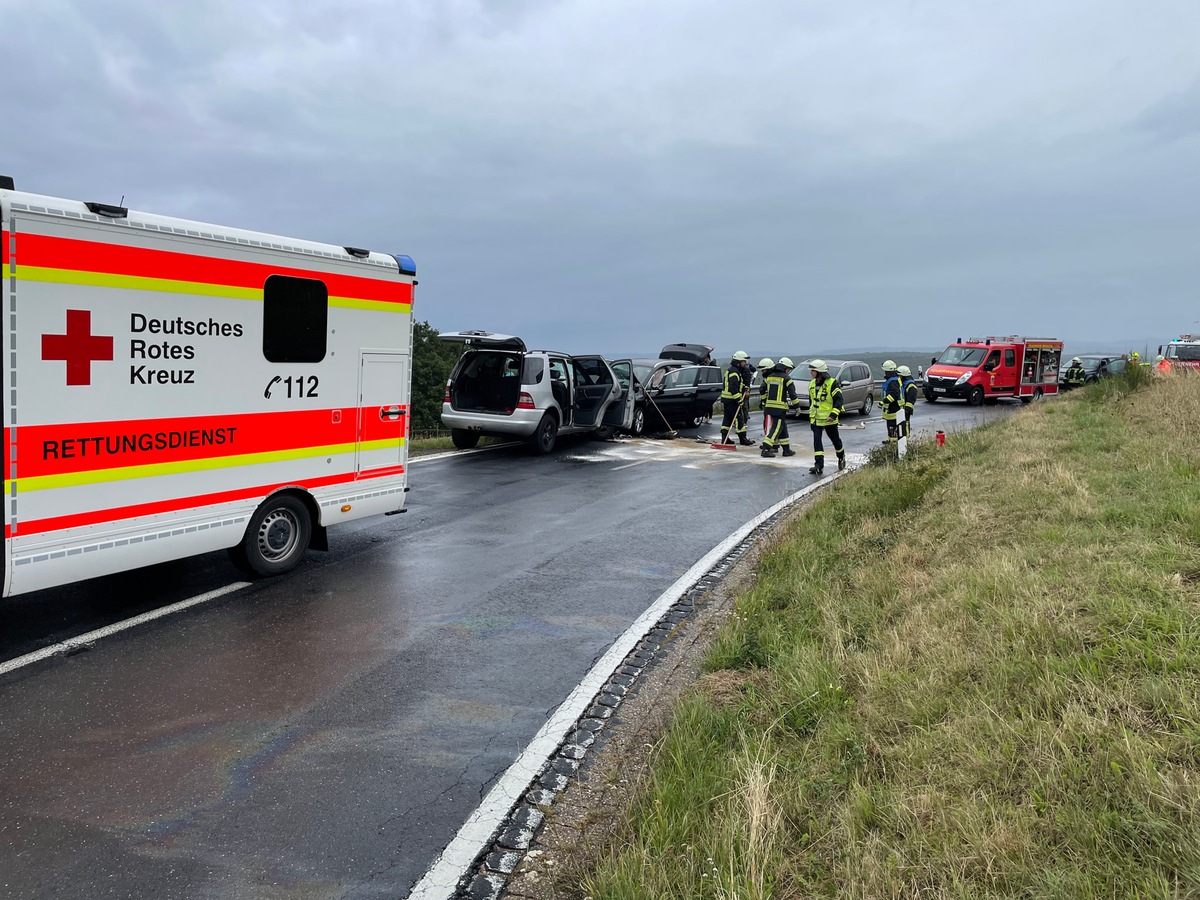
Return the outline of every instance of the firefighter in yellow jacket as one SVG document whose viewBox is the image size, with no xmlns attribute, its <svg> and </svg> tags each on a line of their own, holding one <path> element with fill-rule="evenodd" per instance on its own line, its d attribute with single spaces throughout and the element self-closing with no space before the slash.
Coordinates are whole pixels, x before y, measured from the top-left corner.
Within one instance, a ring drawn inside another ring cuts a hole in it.
<svg viewBox="0 0 1200 900">
<path fill-rule="evenodd" d="M 748 361 L 748 353 L 739 350 L 733 354 L 729 367 L 724 376 L 723 390 L 720 396 L 723 406 L 723 419 L 721 427 L 721 444 L 731 443 L 728 439 L 731 428 L 742 446 L 750 446 L 756 442 L 747 437 L 750 383 L 754 371 Z"/>
<path fill-rule="evenodd" d="M 1084 386 L 1087 379 L 1086 372 L 1082 365 L 1080 358 L 1078 356 L 1071 358 L 1069 367 L 1065 370 L 1063 386 L 1068 390 Z"/>
<path fill-rule="evenodd" d="M 911 437 L 911 424 L 918 395 L 918 388 L 912 377 L 911 369 L 906 365 L 900 365 L 897 370 L 901 380 L 903 396 L 903 406 L 905 413 L 905 418 L 902 428 L 902 435 L 906 438 Z"/>
<path fill-rule="evenodd" d="M 787 457 L 797 455 L 790 447 L 786 418 L 787 409 L 798 406 L 799 402 L 790 373 L 795 366 L 789 358 L 783 357 L 776 363 L 767 357 L 759 361 L 759 368 L 763 373 L 761 404 L 764 414 L 764 437 L 760 455 L 774 458 L 777 450 L 782 449 L 782 456 Z"/>
<path fill-rule="evenodd" d="M 823 435 L 828 435 L 834 448 L 838 462 L 837 466 L 840 471 L 846 467 L 845 452 L 839 433 L 840 414 L 844 411 L 842 390 L 837 380 L 829 376 L 827 363 L 820 359 L 813 359 L 809 365 L 810 378 L 809 387 L 809 411 L 810 423 L 813 434 L 815 464 L 808 472 L 820 476 L 823 472 L 824 460 Z"/>
<path fill-rule="evenodd" d="M 887 430 L 887 438 L 882 442 L 891 445 L 891 449 L 895 450 L 900 436 L 897 415 L 904 402 L 902 381 L 895 363 L 889 359 L 882 364 L 884 376 L 881 400 L 881 414 Z"/>
</svg>

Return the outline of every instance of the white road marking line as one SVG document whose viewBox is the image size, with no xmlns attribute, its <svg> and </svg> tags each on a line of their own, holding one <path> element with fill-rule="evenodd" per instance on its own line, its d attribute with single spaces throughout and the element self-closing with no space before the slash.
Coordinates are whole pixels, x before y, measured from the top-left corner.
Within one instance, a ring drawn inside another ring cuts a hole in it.
<svg viewBox="0 0 1200 900">
<path fill-rule="evenodd" d="M 658 597 L 597 662 L 539 730 L 527 746 L 500 778 L 409 894 L 408 900 L 450 900 L 457 885 L 476 859 L 487 849 L 512 808 L 574 727 L 576 722 L 625 658 L 671 606 L 722 558 L 757 527 L 778 512 L 849 471 L 834 473 L 792 494 L 749 521 L 723 540 Z"/>
<path fill-rule="evenodd" d="M 107 626 L 4 662 L 0 664 L 0 676 L 4 674 L 58 654 L 68 652 L 111 636 L 119 632 L 209 601 L 250 585 L 250 582 L 236 582 L 183 601 Z"/>
<path fill-rule="evenodd" d="M 611 471 L 615 471 L 628 468 L 646 463 L 653 460 L 647 459 L 638 461 L 619 466 L 614 467 Z"/>
</svg>

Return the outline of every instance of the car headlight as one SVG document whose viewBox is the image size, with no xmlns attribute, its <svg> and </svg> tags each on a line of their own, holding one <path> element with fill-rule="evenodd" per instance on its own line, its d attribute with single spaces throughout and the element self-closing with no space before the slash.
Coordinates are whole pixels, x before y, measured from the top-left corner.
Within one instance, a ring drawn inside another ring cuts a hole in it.
<svg viewBox="0 0 1200 900">
<path fill-rule="evenodd" d="M 955 381 L 955 385 L 958 386 L 968 382 L 971 376 L 972 372 L 968 372 L 959 376 L 957 380 Z"/>
</svg>

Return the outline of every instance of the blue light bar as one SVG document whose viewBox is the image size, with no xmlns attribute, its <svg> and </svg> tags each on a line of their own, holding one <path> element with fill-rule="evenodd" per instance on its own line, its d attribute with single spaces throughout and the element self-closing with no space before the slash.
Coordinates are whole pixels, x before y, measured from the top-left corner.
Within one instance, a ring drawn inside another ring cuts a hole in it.
<svg viewBox="0 0 1200 900">
<path fill-rule="evenodd" d="M 407 275 L 416 275 L 415 263 L 411 257 L 406 255 L 395 255 L 394 257 L 398 264 L 401 273 Z"/>
</svg>

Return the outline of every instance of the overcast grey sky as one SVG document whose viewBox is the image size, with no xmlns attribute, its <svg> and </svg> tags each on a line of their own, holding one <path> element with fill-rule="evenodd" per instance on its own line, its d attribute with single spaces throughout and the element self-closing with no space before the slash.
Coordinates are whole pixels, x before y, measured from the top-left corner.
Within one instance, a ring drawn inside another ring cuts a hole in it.
<svg viewBox="0 0 1200 900">
<path fill-rule="evenodd" d="M 572 352 L 647 352 L 676 340 L 711 342 L 718 348 L 928 347 L 966 333 L 1041 332 L 1074 341 L 1163 341 L 1200 323 L 1200 1 L 1177 0 L 362 0 L 357 3 L 267 0 L 0 0 L 3 141 L 0 168 L 26 190 L 84 200 L 119 201 L 142 210 L 414 256 L 419 273 L 416 315 L 442 330 L 485 327 Z"/>
</svg>

